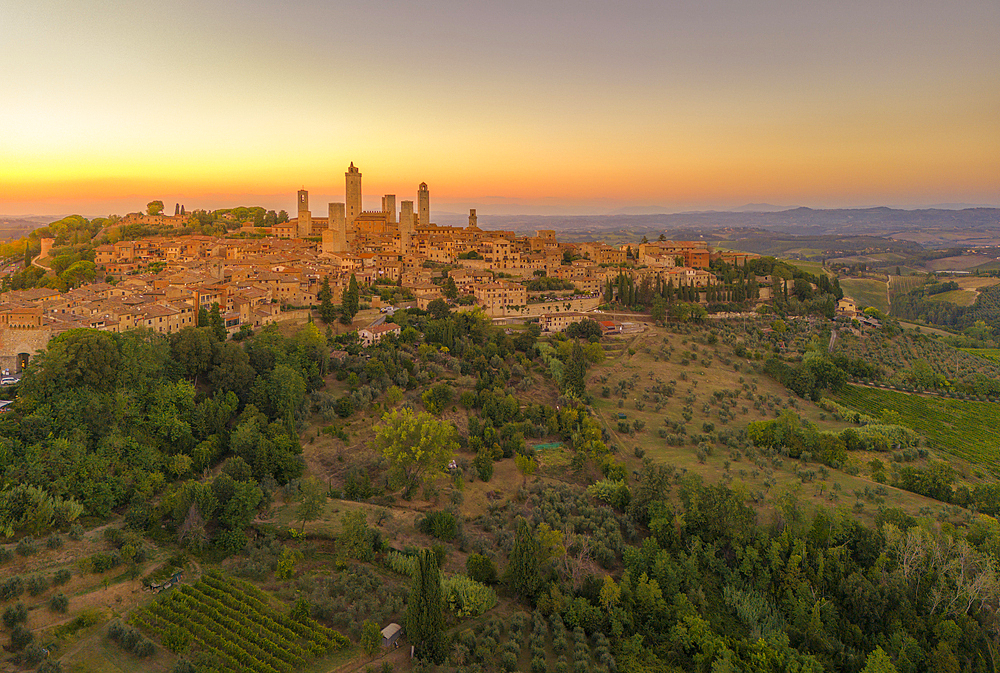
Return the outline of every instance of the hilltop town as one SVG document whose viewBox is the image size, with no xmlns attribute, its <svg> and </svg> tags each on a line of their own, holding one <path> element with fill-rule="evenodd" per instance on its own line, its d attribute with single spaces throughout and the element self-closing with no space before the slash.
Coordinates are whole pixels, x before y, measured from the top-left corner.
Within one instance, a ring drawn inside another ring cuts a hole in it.
<svg viewBox="0 0 1000 673">
<path fill-rule="evenodd" d="M 726 642 L 733 670 L 752 670 L 751 659 L 806 671 L 859 671 L 875 656 L 945 661 L 935 669 L 986 672 L 998 622 L 973 604 L 997 605 L 1000 493 L 995 483 L 1000 364 L 995 360 L 1000 288 L 994 276 L 945 277 L 893 274 L 882 281 L 859 260 L 801 261 L 737 252 L 653 231 L 618 243 L 561 240 L 552 229 L 529 234 L 481 228 L 473 210 L 466 226 L 439 226 L 431 219 L 430 188 L 421 182 L 414 201 L 383 195 L 380 211 L 361 209 L 361 172 L 352 163 L 346 174 L 346 198 L 314 218 L 304 189 L 290 214 L 245 207 L 164 215 L 159 200 L 121 218 L 65 217 L 4 248 L 0 300 L 0 407 L 0 596 L 6 664 L 58 671 L 364 671 L 435 673 L 569 671 L 570 633 L 574 673 L 693 670 Z M 923 554 L 966 574 L 932 577 L 927 600 L 907 587 L 907 560 Z M 770 610 L 775 638 L 760 638 L 758 611 L 734 612 L 734 578 Z M 876 591 L 887 605 L 908 605 L 906 622 L 867 615 Z M 670 623 L 697 625 L 702 640 L 656 640 Z M 891 309 L 947 321 L 951 332 L 902 323 Z M 957 596 L 954 611 L 938 613 L 934 596 Z M 937 635 L 964 629 L 986 634 L 965 640 Z M 815 620 L 817 595 L 829 603 L 831 616 Z M 839 590 L 840 577 L 872 591 Z"/>
<path fill-rule="evenodd" d="M 246 222 L 225 236 L 166 234 L 98 246 L 93 253 L 98 282 L 61 292 L 50 287 L 15 290 L 0 293 L 0 356 L 6 369 L 20 371 L 29 355 L 55 335 L 80 326 L 115 332 L 140 327 L 167 334 L 196 325 L 200 309 L 217 306 L 227 333 L 258 329 L 290 315 L 282 310 L 319 306 L 324 281 L 329 284 L 331 301 L 338 305 L 353 276 L 359 285 L 373 291 L 370 306 L 386 306 L 378 290 L 393 289 L 391 295 L 423 310 L 437 298 L 462 306 L 477 306 L 495 321 L 535 318 L 554 331 L 565 322 L 551 317 L 555 314 L 595 310 L 607 285 L 624 273 L 637 285 L 645 281 L 665 286 L 698 288 L 696 299 L 704 300 L 704 290 L 717 281 L 708 268 L 713 259 L 740 266 L 753 254 L 714 251 L 702 242 L 658 240 L 611 247 L 600 242 L 572 243 L 558 241 L 554 231 L 538 231 L 532 236 L 479 228 L 475 209 L 470 211 L 467 227 L 441 226 L 431 223 L 429 186 L 421 182 L 416 201 L 402 200 L 397 210 L 395 195 L 384 195 L 380 211 L 362 210 L 361 171 L 352 163 L 345 175 L 346 202 L 328 204 L 327 217 L 312 216 L 307 190 L 298 191 L 296 218 L 262 227 Z M 118 224 L 183 229 L 194 217 L 178 206 L 174 215 L 131 213 Z M 54 241 L 44 237 L 33 265 L 47 270 Z"/>
</svg>

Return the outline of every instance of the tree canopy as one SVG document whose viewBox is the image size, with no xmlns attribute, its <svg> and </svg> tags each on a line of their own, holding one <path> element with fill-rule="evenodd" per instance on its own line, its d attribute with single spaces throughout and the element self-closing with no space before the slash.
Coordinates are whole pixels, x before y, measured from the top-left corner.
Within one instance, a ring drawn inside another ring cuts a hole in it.
<svg viewBox="0 0 1000 673">
<path fill-rule="evenodd" d="M 457 430 L 450 422 L 439 420 L 427 412 L 415 413 L 410 407 L 385 413 L 375 429 L 374 446 L 388 459 L 393 474 L 401 484 L 408 487 L 417 485 L 421 481 L 431 480 L 444 473 L 454 453 L 458 449 Z"/>
</svg>

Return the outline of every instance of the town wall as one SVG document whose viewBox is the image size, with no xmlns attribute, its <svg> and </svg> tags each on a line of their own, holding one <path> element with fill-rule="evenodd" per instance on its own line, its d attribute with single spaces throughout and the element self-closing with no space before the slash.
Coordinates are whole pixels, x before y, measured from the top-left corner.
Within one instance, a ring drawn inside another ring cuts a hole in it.
<svg viewBox="0 0 1000 673">
<path fill-rule="evenodd" d="M 52 329 L 44 327 L 37 329 L 24 329 L 4 327 L 0 327 L 0 370 L 7 370 L 18 373 L 22 370 L 20 354 L 28 354 L 31 358 L 40 350 L 44 349 L 53 335 Z"/>
</svg>

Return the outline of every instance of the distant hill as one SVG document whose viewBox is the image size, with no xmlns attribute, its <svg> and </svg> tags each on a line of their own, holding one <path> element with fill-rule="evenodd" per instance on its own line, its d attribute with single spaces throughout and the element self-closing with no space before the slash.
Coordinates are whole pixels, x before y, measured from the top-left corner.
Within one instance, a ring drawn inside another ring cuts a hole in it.
<svg viewBox="0 0 1000 673">
<path fill-rule="evenodd" d="M 729 212 L 780 212 L 791 209 L 787 206 L 780 206 L 764 203 L 751 203 L 738 208 L 731 209 Z"/>
<path fill-rule="evenodd" d="M 824 235 L 881 236 L 911 231 L 945 230 L 962 232 L 979 231 L 1000 233 L 1000 208 L 936 209 L 907 210 L 882 207 L 855 209 L 817 209 L 798 207 L 774 212 L 762 211 L 722 211 L 661 214 L 632 214 L 585 216 L 482 215 L 478 219 L 483 228 L 526 232 L 541 229 L 557 230 L 568 240 L 582 240 L 612 233 L 626 235 L 633 239 L 645 235 L 650 238 L 680 230 L 704 232 L 747 228 L 802 235 Z"/>
<path fill-rule="evenodd" d="M 30 216 L 28 217 L 0 217 L 0 241 L 7 241 L 20 238 L 52 221 L 48 218 Z"/>
</svg>

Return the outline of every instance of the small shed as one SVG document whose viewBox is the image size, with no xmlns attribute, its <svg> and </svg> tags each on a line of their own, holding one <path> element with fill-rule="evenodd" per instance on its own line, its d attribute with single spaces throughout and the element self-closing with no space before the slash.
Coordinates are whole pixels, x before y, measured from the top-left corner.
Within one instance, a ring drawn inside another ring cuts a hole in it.
<svg viewBox="0 0 1000 673">
<path fill-rule="evenodd" d="M 391 623 L 382 630 L 382 646 L 385 648 L 398 648 L 398 641 L 404 631 L 399 624 Z"/>
</svg>

